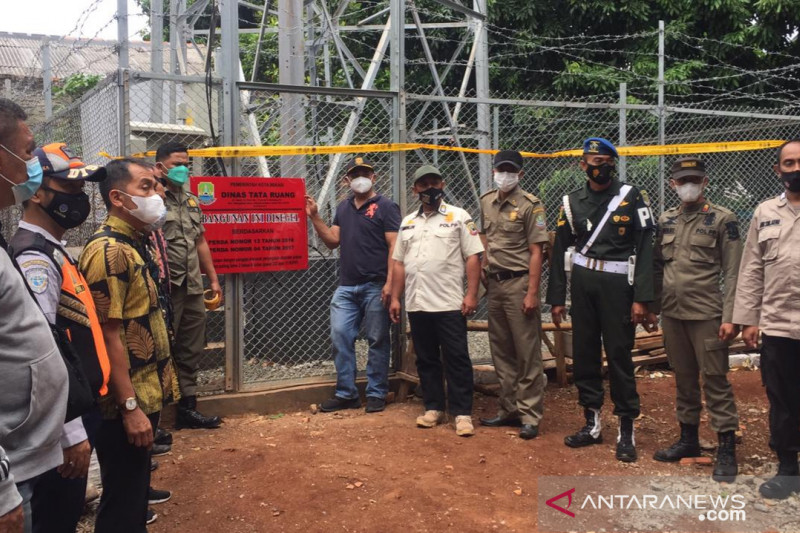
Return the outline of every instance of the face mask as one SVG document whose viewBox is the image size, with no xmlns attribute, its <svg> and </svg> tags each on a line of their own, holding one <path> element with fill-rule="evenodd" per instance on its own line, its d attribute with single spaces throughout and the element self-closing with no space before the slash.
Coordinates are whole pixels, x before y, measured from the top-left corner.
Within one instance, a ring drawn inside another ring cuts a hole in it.
<svg viewBox="0 0 800 533">
<path fill-rule="evenodd" d="M 600 185 L 604 185 L 611 181 L 614 173 L 615 167 L 608 163 L 604 163 L 600 165 L 592 165 L 587 163 L 587 168 L 586 173 L 589 179 Z"/>
<path fill-rule="evenodd" d="M 442 199 L 444 194 L 443 189 L 431 187 L 423 191 L 419 192 L 419 198 L 422 203 L 430 206 L 437 207 Z"/>
<path fill-rule="evenodd" d="M 20 204 L 30 199 L 40 187 L 42 183 L 43 171 L 38 156 L 26 161 L 15 154 L 5 146 L 0 144 L 1 147 L 18 159 L 26 163 L 28 180 L 22 183 L 17 184 L 5 176 L 0 173 L 0 177 L 12 185 L 12 191 L 16 204 Z"/>
<path fill-rule="evenodd" d="M 703 189 L 702 183 L 698 184 L 694 183 L 685 183 L 681 185 L 676 185 L 676 192 L 680 200 L 685 203 L 692 203 L 697 201 L 701 196 Z"/>
<path fill-rule="evenodd" d="M 165 223 L 167 216 L 167 211 L 165 207 L 162 215 L 154 222 L 151 224 L 149 224 L 143 229 L 148 233 L 162 229 Z"/>
<path fill-rule="evenodd" d="M 350 182 L 350 187 L 353 192 L 360 194 L 365 194 L 371 189 L 373 184 L 371 179 L 366 177 L 359 177 L 353 178 Z"/>
<path fill-rule="evenodd" d="M 514 189 L 518 185 L 519 181 L 519 174 L 511 172 L 494 172 L 494 183 L 500 190 L 504 192 L 508 192 Z"/>
<path fill-rule="evenodd" d="M 71 194 L 49 188 L 42 186 L 43 190 L 53 193 L 54 195 L 48 206 L 43 208 L 50 217 L 64 229 L 70 229 L 78 226 L 84 222 L 88 217 L 90 213 L 91 207 L 88 195 L 83 192 Z"/>
<path fill-rule="evenodd" d="M 785 188 L 791 192 L 800 192 L 800 171 L 793 171 L 791 172 L 781 172 L 780 176 Z"/>
<path fill-rule="evenodd" d="M 188 168 L 184 165 L 178 165 L 168 170 L 167 174 L 167 178 L 176 185 L 183 186 L 187 181 L 189 176 L 189 172 Z"/>
<path fill-rule="evenodd" d="M 117 191 L 130 197 L 137 207 L 136 209 L 132 210 L 125 209 L 132 215 L 149 226 L 153 225 L 162 217 L 166 217 L 166 207 L 161 197 L 156 194 L 146 197 L 131 195 L 122 191 Z"/>
</svg>

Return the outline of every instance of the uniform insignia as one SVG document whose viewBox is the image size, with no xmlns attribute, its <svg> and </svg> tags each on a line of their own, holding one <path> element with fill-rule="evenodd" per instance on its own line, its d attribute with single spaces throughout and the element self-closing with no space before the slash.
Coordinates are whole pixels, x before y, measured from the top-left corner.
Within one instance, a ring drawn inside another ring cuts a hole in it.
<svg viewBox="0 0 800 533">
<path fill-rule="evenodd" d="M 511 199 L 510 201 L 509 199 L 509 202 L 511 205 L 516 207 L 517 206 L 517 202 L 515 200 Z"/>
<path fill-rule="evenodd" d="M 626 232 L 626 228 L 624 227 L 620 227 L 618 230 L 618 232 L 620 236 L 624 236 Z"/>
<path fill-rule="evenodd" d="M 713 225 L 715 221 L 716 216 L 716 212 L 711 212 L 706 215 L 706 216 L 703 223 L 704 225 L 709 226 Z"/>
<path fill-rule="evenodd" d="M 441 202 L 438 211 L 439 213 L 443 214 L 443 215 L 447 213 L 447 207 L 445 203 L 443 202 Z"/>
<path fill-rule="evenodd" d="M 454 213 L 450 212 L 451 213 L 447 213 L 445 217 L 445 221 L 448 222 L 448 223 L 453 221 L 454 219 Z"/>
<path fill-rule="evenodd" d="M 706 213 L 708 212 L 710 208 L 709 204 L 705 204 L 702 209 L 701 211 L 702 213 Z"/>
<path fill-rule="evenodd" d="M 759 223 L 759 229 L 765 227 L 776 225 L 780 225 L 782 220 L 778 219 L 774 219 L 776 220 L 771 220 L 763 221 Z"/>
<path fill-rule="evenodd" d="M 509 213 L 509 220 L 512 221 L 512 222 L 517 220 L 518 215 L 518 211 L 516 210 L 515 210 Z"/>
<path fill-rule="evenodd" d="M 619 207 L 623 207 L 629 205 L 629 202 L 627 201 L 622 201 L 619 205 Z"/>
<path fill-rule="evenodd" d="M 640 190 L 640 196 L 644 205 L 649 207 L 650 205 L 650 201 L 649 196 L 646 190 Z"/>
<path fill-rule="evenodd" d="M 618 215 L 614 215 L 612 218 L 615 223 L 619 222 L 621 217 Z"/>
<path fill-rule="evenodd" d="M 62 265 L 64 261 L 64 257 L 62 253 L 58 250 L 57 249 L 53 251 L 53 258 L 57 264 Z"/>
<path fill-rule="evenodd" d="M 188 206 L 191 207 L 197 207 L 198 205 L 196 201 L 192 198 L 189 198 L 187 201 Z"/>
<path fill-rule="evenodd" d="M 355 161 L 357 165 L 362 165 L 364 161 L 363 162 L 363 158 L 359 157 L 355 159 Z"/>
<path fill-rule="evenodd" d="M 740 234 L 738 221 L 730 221 L 725 224 L 727 234 L 729 240 L 734 241 L 740 239 Z"/>
<path fill-rule="evenodd" d="M 624 215 L 619 217 L 622 222 L 630 222 L 630 220 L 631 220 L 629 216 Z"/>
<path fill-rule="evenodd" d="M 665 222 L 664 220 L 664 225 L 673 225 L 677 223 L 677 216 L 667 216 Z"/>
<path fill-rule="evenodd" d="M 48 282 L 49 280 L 47 268 L 36 267 L 30 269 L 25 272 L 25 276 L 28 284 L 32 291 L 37 294 L 42 294 L 47 288 Z"/>
<path fill-rule="evenodd" d="M 545 227 L 545 219 L 544 215 L 541 211 L 536 217 L 536 226 L 541 228 Z"/>
<path fill-rule="evenodd" d="M 466 226 L 469 231 L 470 235 L 474 235 L 473 236 L 478 234 L 478 230 L 475 224 L 472 220 L 471 220 L 466 223 Z"/>
<path fill-rule="evenodd" d="M 592 231 L 592 227 L 593 227 L 591 222 L 588 218 L 586 221 L 587 232 L 588 231 Z"/>
<path fill-rule="evenodd" d="M 598 153 L 599 149 L 599 142 L 593 140 L 589 142 L 589 148 L 588 152 L 591 153 Z"/>
</svg>

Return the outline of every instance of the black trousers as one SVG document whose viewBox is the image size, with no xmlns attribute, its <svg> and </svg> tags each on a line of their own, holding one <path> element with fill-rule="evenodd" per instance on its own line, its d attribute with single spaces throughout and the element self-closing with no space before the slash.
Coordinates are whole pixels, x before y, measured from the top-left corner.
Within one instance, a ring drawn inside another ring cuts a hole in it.
<svg viewBox="0 0 800 533">
<path fill-rule="evenodd" d="M 95 533 L 146 533 L 146 518 L 148 503 L 148 492 L 150 481 L 150 450 L 129 444 L 121 419 L 110 420 L 103 420 L 97 435 L 96 446 L 98 458 L 100 465 L 103 490 L 99 506 L 95 527 Z M 157 426 L 160 413 L 147 415 L 153 427 Z"/>
<path fill-rule="evenodd" d="M 765 387 L 770 406 L 769 415 L 770 435 L 769 446 L 776 451 L 800 452 L 800 372 L 800 340 L 762 334 L 761 365 L 762 381 Z"/>
<path fill-rule="evenodd" d="M 634 343 L 635 326 L 631 321 L 631 308 L 633 301 L 633 287 L 629 286 L 626 275 L 594 271 L 576 265 L 572 272 L 572 301 L 571 312 L 573 327 L 573 364 L 574 380 L 579 392 L 579 405 L 588 408 L 601 408 L 604 402 L 604 391 L 602 379 L 602 361 L 601 340 L 606 353 L 609 369 L 610 391 L 616 416 L 635 418 L 639 416 L 640 410 L 639 396 L 637 392 L 631 353 Z"/>
<path fill-rule="evenodd" d="M 40 476 L 35 488 L 31 501 L 33 533 L 74 533 L 83 511 L 85 501 L 87 478 L 69 479 L 63 478 L 56 469 L 52 469 Z M 94 448 L 96 435 L 101 422 L 101 417 L 98 407 L 82 417 L 84 426 L 90 445 Z"/>
<path fill-rule="evenodd" d="M 471 415 L 473 400 L 473 371 L 468 352 L 466 319 L 459 310 L 445 312 L 408 312 L 411 329 L 411 334 L 417 358 L 416 364 L 423 392 L 423 399 L 426 410 L 448 411 L 452 416 Z M 443 378 L 446 378 L 447 387 L 446 392 Z"/>
</svg>

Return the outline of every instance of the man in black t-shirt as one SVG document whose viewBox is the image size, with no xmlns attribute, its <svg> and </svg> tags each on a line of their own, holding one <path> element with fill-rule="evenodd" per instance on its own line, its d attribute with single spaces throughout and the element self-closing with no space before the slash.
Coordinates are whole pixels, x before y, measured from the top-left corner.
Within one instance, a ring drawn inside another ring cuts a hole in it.
<svg viewBox="0 0 800 533">
<path fill-rule="evenodd" d="M 360 408 L 361 404 L 355 381 L 357 370 L 355 351 L 355 340 L 363 320 L 369 347 L 367 366 L 366 412 L 378 412 L 384 409 L 388 386 L 390 351 L 389 319 L 387 308 L 391 300 L 391 258 L 401 219 L 399 205 L 374 191 L 375 174 L 373 165 L 362 157 L 356 157 L 347 166 L 345 179 L 353 194 L 337 206 L 332 226 L 328 227 L 319 214 L 317 204 L 312 197 L 306 195 L 306 211 L 318 236 L 330 250 L 341 245 L 340 264 L 340 282 L 331 300 L 331 330 L 334 360 L 337 372 L 337 383 L 334 397 L 324 401 L 320 409 L 325 412 Z"/>
</svg>

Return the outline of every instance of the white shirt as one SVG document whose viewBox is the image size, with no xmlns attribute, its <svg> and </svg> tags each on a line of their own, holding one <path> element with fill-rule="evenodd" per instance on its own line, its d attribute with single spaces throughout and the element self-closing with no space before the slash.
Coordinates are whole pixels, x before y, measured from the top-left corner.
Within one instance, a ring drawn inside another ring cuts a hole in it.
<svg viewBox="0 0 800 533">
<path fill-rule="evenodd" d="M 460 310 L 463 302 L 465 263 L 467 257 L 483 252 L 477 228 L 470 215 L 463 209 L 442 202 L 438 210 L 427 215 L 421 209 L 403 218 L 392 258 L 405 266 L 405 299 L 407 312 L 436 312 Z"/>
</svg>

